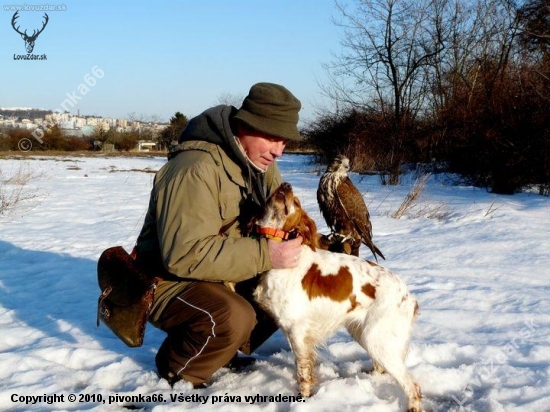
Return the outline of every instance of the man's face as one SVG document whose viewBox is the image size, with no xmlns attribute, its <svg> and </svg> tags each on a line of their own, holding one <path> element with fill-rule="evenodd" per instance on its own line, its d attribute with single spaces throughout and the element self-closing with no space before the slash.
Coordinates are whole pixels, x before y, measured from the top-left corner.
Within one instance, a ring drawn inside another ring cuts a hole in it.
<svg viewBox="0 0 550 412">
<path fill-rule="evenodd" d="M 288 140 L 278 137 L 274 137 L 252 129 L 246 128 L 240 128 L 238 137 L 239 141 L 250 161 L 259 168 L 263 170 L 266 170 L 270 164 L 274 162 L 276 158 L 281 156 Z"/>
</svg>

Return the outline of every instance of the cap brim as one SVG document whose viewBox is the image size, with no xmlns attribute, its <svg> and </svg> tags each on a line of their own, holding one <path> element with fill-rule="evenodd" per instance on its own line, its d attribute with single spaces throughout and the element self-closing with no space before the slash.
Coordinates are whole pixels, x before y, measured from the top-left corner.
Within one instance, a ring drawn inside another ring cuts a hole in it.
<svg viewBox="0 0 550 412">
<path fill-rule="evenodd" d="M 302 137 L 299 132 L 296 126 L 285 123 L 272 119 L 266 119 L 265 117 L 261 117 L 242 109 L 240 109 L 234 117 L 242 121 L 252 128 L 268 135 L 276 137 L 283 138 L 288 140 L 301 141 Z"/>
</svg>

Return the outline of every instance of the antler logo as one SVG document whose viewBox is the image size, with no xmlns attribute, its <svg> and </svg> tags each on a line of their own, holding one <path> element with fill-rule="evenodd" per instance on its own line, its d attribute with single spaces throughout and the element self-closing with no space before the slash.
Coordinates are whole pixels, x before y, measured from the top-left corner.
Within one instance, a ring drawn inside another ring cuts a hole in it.
<svg viewBox="0 0 550 412">
<path fill-rule="evenodd" d="M 19 26 L 15 28 L 16 20 L 18 17 L 18 11 L 12 16 L 12 26 L 17 33 L 19 33 L 25 42 L 25 46 L 28 53 L 32 53 L 36 39 L 40 33 L 44 30 L 49 20 L 48 16 L 45 12 L 45 20 L 41 29 L 37 31 L 33 29 L 33 34 L 30 36 L 27 35 L 27 30 L 24 32 L 19 31 Z"/>
</svg>

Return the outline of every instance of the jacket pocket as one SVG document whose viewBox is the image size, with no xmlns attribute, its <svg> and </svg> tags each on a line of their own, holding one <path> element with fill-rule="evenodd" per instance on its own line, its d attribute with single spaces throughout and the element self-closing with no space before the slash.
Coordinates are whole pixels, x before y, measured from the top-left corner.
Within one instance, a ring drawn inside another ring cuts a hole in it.
<svg viewBox="0 0 550 412">
<path fill-rule="evenodd" d="M 225 223 L 234 219 L 239 216 L 239 204 L 241 200 L 240 194 L 236 193 L 229 193 L 220 200 L 220 214 L 222 219 Z"/>
</svg>

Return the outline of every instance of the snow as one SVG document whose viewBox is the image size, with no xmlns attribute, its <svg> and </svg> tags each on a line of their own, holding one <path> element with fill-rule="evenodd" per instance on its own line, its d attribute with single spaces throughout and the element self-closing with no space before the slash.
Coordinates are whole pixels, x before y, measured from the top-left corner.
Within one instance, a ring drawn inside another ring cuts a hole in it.
<svg viewBox="0 0 550 412">
<path fill-rule="evenodd" d="M 157 376 L 153 358 L 165 334 L 149 325 L 143 347 L 128 348 L 103 325 L 95 327 L 98 292 L 95 263 L 103 249 L 120 244 L 130 251 L 143 221 L 154 174 L 167 160 L 159 157 L 13 157 L 0 160 L 0 188 L 3 194 L 21 190 L 22 200 L 0 218 L 0 410 L 80 410 L 117 411 L 129 408 L 157 411 L 192 409 L 204 411 L 404 411 L 404 396 L 389 376 L 366 373 L 372 364 L 368 356 L 342 329 L 320 349 L 317 393 L 305 402 L 284 402 L 267 396 L 297 396 L 293 356 L 283 335 L 279 331 L 256 352 L 257 363 L 237 374 L 223 368 L 215 374 L 210 387 L 194 391 L 189 383 L 179 382 L 172 388 Z M 415 324 L 407 365 L 424 393 L 423 406 L 426 411 L 550 411 L 550 302 L 550 235 L 550 198 L 527 193 L 501 197 L 473 187 L 449 185 L 444 174 L 431 176 L 416 206 L 400 219 L 391 218 L 411 188 L 417 176 L 413 173 L 404 176 L 401 186 L 381 186 L 376 176 L 351 176 L 369 204 L 375 242 L 388 259 L 382 263 L 403 278 L 420 302 L 420 315 Z M 315 201 L 319 169 L 309 163 L 307 156 L 285 155 L 279 161 L 284 179 L 289 182 L 323 233 L 327 231 Z M 7 178 L 21 173 L 29 180 L 22 186 Z M 362 257 L 372 258 L 367 248 L 361 247 Z M 76 402 L 69 402 L 68 395 L 76 395 Z M 46 395 L 59 395 L 39 400 Z"/>
</svg>

